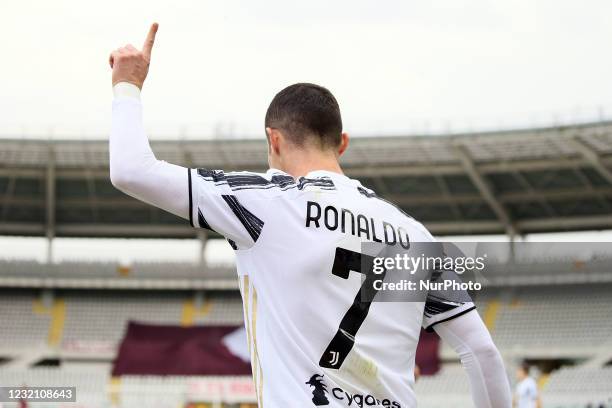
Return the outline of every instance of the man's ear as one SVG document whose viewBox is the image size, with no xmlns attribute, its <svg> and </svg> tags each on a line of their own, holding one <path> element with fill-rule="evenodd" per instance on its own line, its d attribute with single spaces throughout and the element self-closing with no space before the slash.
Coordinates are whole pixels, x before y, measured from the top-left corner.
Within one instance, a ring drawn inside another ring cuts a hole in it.
<svg viewBox="0 0 612 408">
<path fill-rule="evenodd" d="M 274 129 L 269 127 L 266 127 L 266 133 L 268 137 L 269 148 L 271 153 L 273 152 L 274 154 L 278 155 L 280 151 L 280 147 L 282 135 L 280 133 L 278 129 Z"/>
<path fill-rule="evenodd" d="M 349 137 L 348 133 L 344 132 L 341 135 L 341 141 L 340 145 L 338 149 L 338 156 L 340 156 L 345 152 L 348 147 L 349 143 Z"/>
</svg>

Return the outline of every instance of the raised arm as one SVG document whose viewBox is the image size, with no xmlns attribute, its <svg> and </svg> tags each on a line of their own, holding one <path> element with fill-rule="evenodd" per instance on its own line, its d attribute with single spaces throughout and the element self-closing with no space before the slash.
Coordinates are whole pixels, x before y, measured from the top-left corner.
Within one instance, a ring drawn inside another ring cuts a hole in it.
<svg viewBox="0 0 612 408">
<path fill-rule="evenodd" d="M 480 408 L 508 408 L 512 406 L 511 393 L 509 383 L 502 359 L 477 311 L 473 310 L 451 320 L 440 323 L 433 327 L 443 341 L 449 344 L 459 355 L 462 363 L 469 377 L 471 392 L 475 407 Z"/>
<path fill-rule="evenodd" d="M 112 77 L 114 97 L 112 115 L 112 123 L 109 141 L 110 167 L 110 176 L 112 184 L 124 193 L 186 219 L 189 219 L 189 204 L 188 169 L 162 161 L 157 160 L 151 149 L 143 127 L 142 106 L 140 99 L 140 92 L 148 71 L 153 46 L 158 25 L 153 23 L 141 51 L 130 45 L 117 49 L 111 54 L 109 62 L 113 71 Z"/>
</svg>

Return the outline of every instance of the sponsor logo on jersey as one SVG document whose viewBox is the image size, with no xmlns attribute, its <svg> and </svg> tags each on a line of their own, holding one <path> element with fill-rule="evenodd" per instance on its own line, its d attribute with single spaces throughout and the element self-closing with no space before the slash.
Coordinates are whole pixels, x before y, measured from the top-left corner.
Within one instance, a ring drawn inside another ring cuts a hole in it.
<svg viewBox="0 0 612 408">
<path fill-rule="evenodd" d="M 327 388 L 326 384 L 322 381 L 323 375 L 315 374 L 305 383 L 313 387 L 312 393 L 313 395 L 312 401 L 315 406 L 329 405 L 329 401 L 326 396 L 327 392 Z"/>
<path fill-rule="evenodd" d="M 329 392 L 327 384 L 324 381 L 324 375 L 318 374 L 313 374 L 305 384 L 309 385 L 312 389 L 312 401 L 315 406 L 320 406 L 329 405 L 329 398 L 332 397 L 336 400 L 343 402 L 348 407 L 362 408 L 367 407 L 401 408 L 400 403 L 386 398 L 381 399 L 369 394 L 353 394 L 339 387 L 333 387 Z"/>
</svg>

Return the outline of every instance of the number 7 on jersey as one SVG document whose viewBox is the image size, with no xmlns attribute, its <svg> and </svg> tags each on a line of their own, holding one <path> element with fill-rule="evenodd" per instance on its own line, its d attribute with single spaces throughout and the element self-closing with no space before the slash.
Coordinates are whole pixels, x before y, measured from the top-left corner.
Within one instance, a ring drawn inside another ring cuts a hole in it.
<svg viewBox="0 0 612 408">
<path fill-rule="evenodd" d="M 339 369 L 350 352 L 354 345 L 357 332 L 363 323 L 368 314 L 372 301 L 362 301 L 364 290 L 373 290 L 372 300 L 377 292 L 373 287 L 374 280 L 383 280 L 385 276 L 386 270 L 376 276 L 372 271 L 371 265 L 373 265 L 374 257 L 357 252 L 341 248 L 336 248 L 335 256 L 331 274 L 347 280 L 351 270 L 365 275 L 365 279 L 353 302 L 340 322 L 338 330 L 320 358 L 319 365 L 324 368 Z M 362 266 L 368 266 L 364 272 Z"/>
</svg>

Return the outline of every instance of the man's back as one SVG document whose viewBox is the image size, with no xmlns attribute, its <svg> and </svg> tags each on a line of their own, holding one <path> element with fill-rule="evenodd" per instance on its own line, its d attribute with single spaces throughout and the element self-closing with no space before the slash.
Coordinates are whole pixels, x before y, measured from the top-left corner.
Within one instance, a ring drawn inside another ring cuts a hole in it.
<svg viewBox="0 0 612 408">
<path fill-rule="evenodd" d="M 358 182 L 338 173 L 315 171 L 296 181 L 290 176 L 274 169 L 262 175 L 244 172 L 226 174 L 220 171 L 192 170 L 192 218 L 199 225 L 229 235 L 235 249 L 254 377 L 260 406 L 273 406 L 415 406 L 415 398 L 412 389 L 415 352 L 423 319 L 424 302 L 361 302 L 359 295 L 363 281 L 361 274 L 347 266 L 345 276 L 332 273 L 332 267 L 347 260 L 339 259 L 348 253 L 358 256 L 361 242 L 377 242 L 407 246 L 411 242 L 429 242 L 433 239 L 423 226 L 391 204 L 378 198 Z M 473 308 L 473 304 L 450 305 L 445 317 Z M 440 316 L 429 316 L 425 324 L 432 324 Z"/>
</svg>

